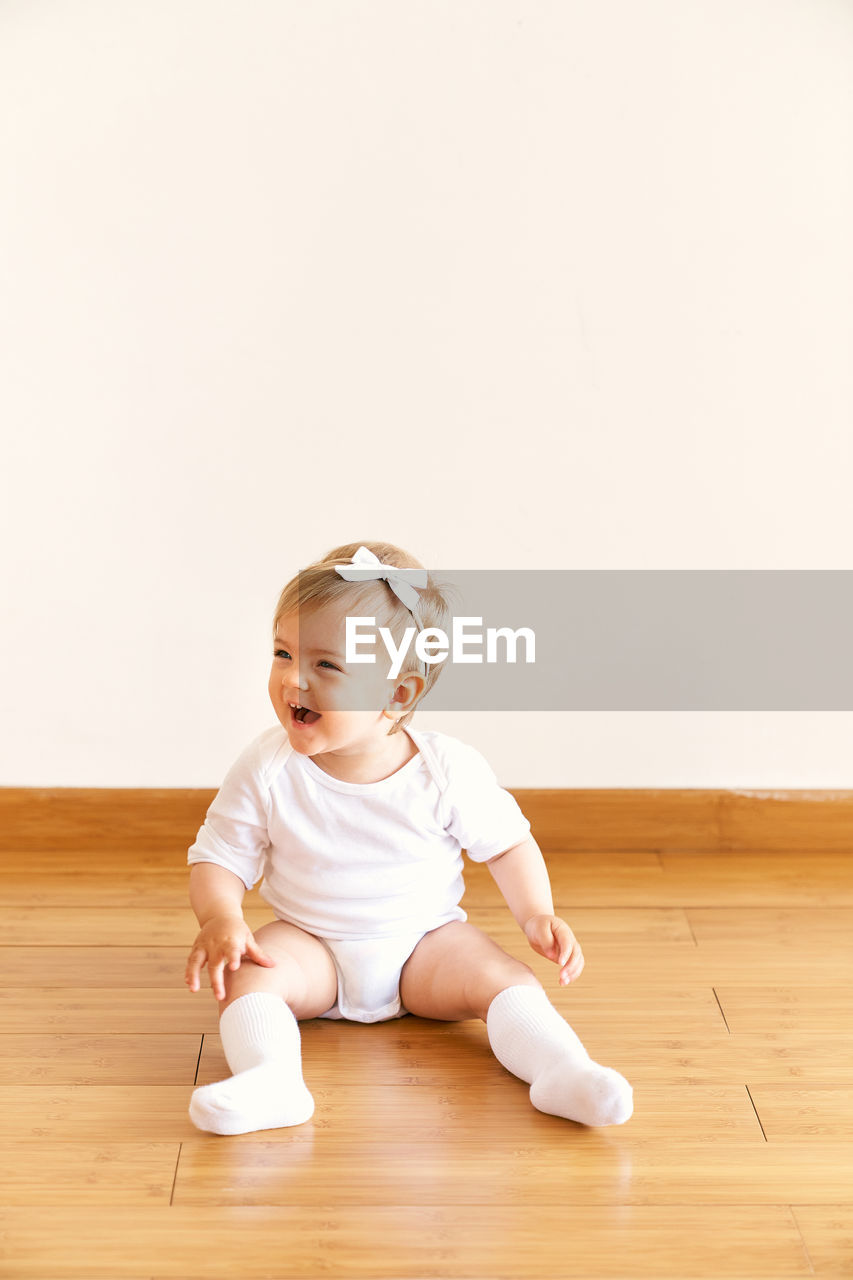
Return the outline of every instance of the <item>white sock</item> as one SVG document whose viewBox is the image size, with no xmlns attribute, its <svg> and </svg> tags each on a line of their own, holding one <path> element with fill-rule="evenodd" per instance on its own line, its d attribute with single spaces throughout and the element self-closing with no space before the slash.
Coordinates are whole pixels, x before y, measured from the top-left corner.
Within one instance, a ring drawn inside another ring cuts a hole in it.
<svg viewBox="0 0 853 1280">
<path fill-rule="evenodd" d="M 300 1034 L 297 1020 L 282 998 L 268 993 L 251 993 L 236 1000 L 225 1009 L 220 1020 L 220 1035 L 228 1064 L 234 1073 L 231 1078 L 195 1089 L 190 1104 L 190 1118 L 198 1128 L 220 1134 L 232 1135 L 262 1129 L 298 1125 L 308 1120 L 314 1112 L 314 1099 L 303 1082 Z"/>
<path fill-rule="evenodd" d="M 530 1100 L 538 1110 L 591 1126 L 619 1125 L 630 1118 L 633 1108 L 631 1085 L 618 1073 L 592 1061 L 576 1034 L 555 1009 L 542 988 L 516 985 L 501 992 L 493 1001 L 487 1013 L 487 1030 L 491 1047 L 496 1057 L 507 1070 L 531 1085 Z"/>
</svg>

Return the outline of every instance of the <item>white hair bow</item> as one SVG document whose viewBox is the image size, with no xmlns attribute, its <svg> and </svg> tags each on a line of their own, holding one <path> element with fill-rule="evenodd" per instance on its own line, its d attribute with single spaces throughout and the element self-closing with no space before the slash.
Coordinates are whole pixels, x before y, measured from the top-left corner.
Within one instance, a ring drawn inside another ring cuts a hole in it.
<svg viewBox="0 0 853 1280">
<path fill-rule="evenodd" d="M 419 602 L 418 589 L 426 587 L 428 583 L 428 570 L 413 568 L 400 568 L 383 563 L 375 554 L 362 545 L 352 558 L 351 564 L 334 566 L 336 572 L 345 580 L 352 581 L 385 580 L 404 605 L 412 612 L 416 610 Z"/>
</svg>

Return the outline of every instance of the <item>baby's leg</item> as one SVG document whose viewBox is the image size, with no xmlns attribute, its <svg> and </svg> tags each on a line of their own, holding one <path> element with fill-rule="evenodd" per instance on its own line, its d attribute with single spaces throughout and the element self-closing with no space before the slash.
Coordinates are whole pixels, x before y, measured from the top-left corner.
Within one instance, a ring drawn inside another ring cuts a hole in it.
<svg viewBox="0 0 853 1280">
<path fill-rule="evenodd" d="M 539 1110 L 593 1126 L 625 1123 L 632 1113 L 632 1088 L 621 1075 L 592 1061 L 574 1031 L 556 1011 L 530 968 L 506 954 L 493 940 L 470 924 L 454 921 L 425 936 L 407 962 L 401 978 L 401 999 L 408 1012 L 433 1019 L 456 1021 L 477 1016 L 486 1022 L 491 1049 L 505 1068 L 531 1085 L 530 1100 Z"/>
<path fill-rule="evenodd" d="M 244 959 L 237 971 L 225 970 L 226 998 L 220 1003 L 220 1035 L 232 1078 L 194 1090 L 189 1115 L 198 1128 L 225 1135 L 300 1124 L 312 1116 L 315 1103 L 302 1078 L 300 1034 L 297 1019 L 314 1017 L 326 1012 L 336 1001 L 337 977 L 332 958 L 322 942 L 294 926 L 277 920 L 258 930 L 255 936 L 263 949 L 277 964 L 269 969 Z"/>
</svg>

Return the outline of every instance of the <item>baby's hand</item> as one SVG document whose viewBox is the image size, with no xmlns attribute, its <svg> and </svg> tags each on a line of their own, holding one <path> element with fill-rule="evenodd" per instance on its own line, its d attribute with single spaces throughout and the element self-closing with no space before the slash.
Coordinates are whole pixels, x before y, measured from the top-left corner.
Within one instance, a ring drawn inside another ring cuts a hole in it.
<svg viewBox="0 0 853 1280">
<path fill-rule="evenodd" d="M 533 950 L 544 957 L 560 965 L 560 985 L 566 985 L 580 976 L 584 966 L 584 958 L 579 944 L 568 924 L 560 918 L 552 915 L 535 915 L 526 922 L 524 931 Z"/>
<path fill-rule="evenodd" d="M 224 971 L 226 966 L 232 971 L 237 971 L 245 954 L 258 965 L 273 967 L 276 962 L 262 951 L 245 921 L 241 915 L 214 917 L 206 922 L 196 938 L 186 966 L 185 981 L 191 991 L 199 991 L 201 970 L 207 965 L 212 989 L 218 1001 L 225 997 Z"/>
</svg>

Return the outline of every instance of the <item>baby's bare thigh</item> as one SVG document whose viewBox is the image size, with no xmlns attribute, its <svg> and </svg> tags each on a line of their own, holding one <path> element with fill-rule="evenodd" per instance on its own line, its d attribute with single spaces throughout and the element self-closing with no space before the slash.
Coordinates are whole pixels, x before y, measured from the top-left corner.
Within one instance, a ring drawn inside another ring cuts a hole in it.
<svg viewBox="0 0 853 1280">
<path fill-rule="evenodd" d="M 222 1004 L 222 1009 L 241 996 L 253 992 L 267 992 L 279 995 L 286 1001 L 297 1019 L 316 1017 L 328 1011 L 335 1003 L 337 996 L 337 973 L 329 951 L 319 939 L 294 925 L 276 919 L 254 931 L 254 936 L 260 947 L 276 964 L 271 967 L 259 965 L 244 956 L 239 969 L 233 972 L 225 970 L 226 999 Z"/>
<path fill-rule="evenodd" d="M 453 921 L 424 936 L 403 968 L 400 991 L 404 1008 L 410 1013 L 431 1019 L 455 1021 L 478 1017 L 485 1020 L 490 1003 L 502 990 L 515 985 L 540 985 L 529 966 L 509 955 L 485 933 L 469 923 Z"/>
</svg>

